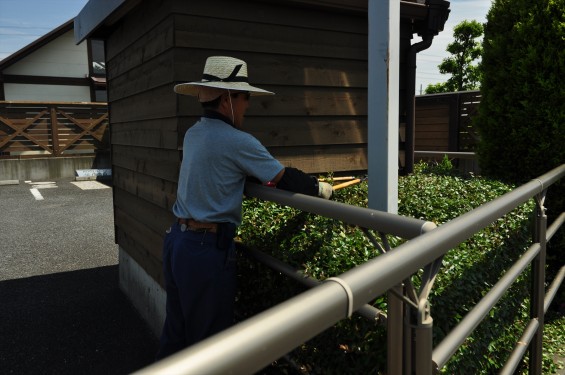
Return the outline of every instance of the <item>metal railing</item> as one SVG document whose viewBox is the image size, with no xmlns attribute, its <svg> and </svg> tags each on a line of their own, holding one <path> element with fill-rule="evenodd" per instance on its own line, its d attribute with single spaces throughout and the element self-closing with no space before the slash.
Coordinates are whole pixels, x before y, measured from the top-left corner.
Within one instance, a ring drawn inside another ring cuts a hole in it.
<svg viewBox="0 0 565 375">
<path fill-rule="evenodd" d="M 463 152 L 441 151 L 414 151 L 414 156 L 421 158 L 441 158 L 445 156 L 452 158 L 456 158 L 465 159 L 475 160 L 476 156 L 475 152 Z"/>
<path fill-rule="evenodd" d="M 532 263 L 532 286 L 530 322 L 504 368 L 502 373 L 512 373 L 525 353 L 524 342 L 529 346 L 530 374 L 541 374 L 541 357 L 544 315 L 563 279 L 565 267 L 561 270 L 546 294 L 544 280 L 546 243 L 560 227 L 565 219 L 562 213 L 548 229 L 544 203 L 547 188 L 565 175 L 565 164 L 508 193 L 434 229 L 429 223 L 417 220 L 254 185 L 248 185 L 246 193 L 251 196 L 293 206 L 302 210 L 327 216 L 366 228 L 389 233 L 412 239 L 394 249 L 338 276 L 327 280 L 307 291 L 216 335 L 140 371 L 141 374 L 248 374 L 256 372 L 364 306 L 369 301 L 396 287 L 423 267 L 425 276 L 419 294 L 413 291 L 403 296 L 403 301 L 416 318 L 416 322 L 402 323 L 402 318 L 389 325 L 388 336 L 411 337 L 411 347 L 403 351 L 392 347 L 393 358 L 389 357 L 389 374 L 413 373 L 430 374 L 441 369 L 523 270 Z M 533 197 L 537 200 L 537 210 L 534 243 L 485 296 L 444 339 L 434 350 L 432 343 L 432 330 L 433 322 L 427 298 L 442 257 L 445 253 Z"/>
</svg>

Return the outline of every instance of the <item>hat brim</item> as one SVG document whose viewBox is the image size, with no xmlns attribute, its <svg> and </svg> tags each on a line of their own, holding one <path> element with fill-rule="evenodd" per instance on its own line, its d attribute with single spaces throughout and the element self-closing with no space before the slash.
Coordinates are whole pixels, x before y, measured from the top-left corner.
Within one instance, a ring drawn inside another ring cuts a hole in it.
<svg viewBox="0 0 565 375">
<path fill-rule="evenodd" d="M 187 83 L 178 84 L 174 86 L 174 91 L 178 94 L 194 96 L 197 96 L 198 94 L 199 87 L 209 87 L 229 90 L 240 91 L 244 91 L 248 92 L 253 96 L 270 95 L 274 95 L 275 93 L 249 85 L 247 82 L 191 82 Z"/>
</svg>

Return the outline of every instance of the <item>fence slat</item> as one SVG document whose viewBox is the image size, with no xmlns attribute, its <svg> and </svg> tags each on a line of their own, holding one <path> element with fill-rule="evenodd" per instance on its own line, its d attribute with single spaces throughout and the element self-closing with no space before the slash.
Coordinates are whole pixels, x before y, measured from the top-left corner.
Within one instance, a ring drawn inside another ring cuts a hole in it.
<svg viewBox="0 0 565 375">
<path fill-rule="evenodd" d="M 106 103 L 39 102 L 0 101 L 0 159 L 15 159 L 23 157 L 52 157 L 65 156 L 71 153 L 90 153 L 109 149 L 109 144 L 105 135 L 109 130 L 109 121 Z"/>
</svg>

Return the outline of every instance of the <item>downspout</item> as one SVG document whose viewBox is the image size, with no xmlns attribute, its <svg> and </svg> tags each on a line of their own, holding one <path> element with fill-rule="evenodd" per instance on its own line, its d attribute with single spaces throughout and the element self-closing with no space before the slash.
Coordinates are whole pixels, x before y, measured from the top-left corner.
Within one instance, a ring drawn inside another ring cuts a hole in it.
<svg viewBox="0 0 565 375">
<path fill-rule="evenodd" d="M 416 54 L 430 47 L 434 37 L 442 30 L 450 12 L 450 2 L 445 0 L 426 0 L 425 3 L 428 8 L 428 13 L 425 20 L 421 23 L 417 21 L 415 24 L 415 31 L 422 37 L 422 41 L 411 46 L 408 52 L 408 72 L 406 116 L 405 140 L 405 166 L 404 170 L 406 174 L 413 173 L 414 163 L 415 133 L 415 103 L 416 61 Z"/>
<path fill-rule="evenodd" d="M 405 163 L 404 170 L 406 174 L 413 173 L 414 163 L 415 135 L 415 105 L 416 63 L 417 53 L 418 53 L 430 47 L 433 40 L 434 35 L 426 35 L 424 40 L 411 46 L 408 53 L 408 70 L 407 93 L 406 113 L 405 140 Z"/>
</svg>

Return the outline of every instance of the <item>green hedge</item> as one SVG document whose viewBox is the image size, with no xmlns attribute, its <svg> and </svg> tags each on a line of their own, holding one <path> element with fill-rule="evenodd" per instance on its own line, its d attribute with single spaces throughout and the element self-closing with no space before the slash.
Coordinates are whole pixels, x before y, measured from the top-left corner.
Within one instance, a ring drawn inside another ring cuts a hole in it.
<svg viewBox="0 0 565 375">
<path fill-rule="evenodd" d="M 244 223 L 240 228 L 239 236 L 245 245 L 262 250 L 320 280 L 337 275 L 379 255 L 360 230 L 337 221 L 254 199 L 245 199 L 244 204 Z M 529 247 L 531 214 L 534 206 L 533 202 L 528 202 L 448 253 L 445 258 L 430 298 L 432 316 L 434 320 L 434 346 L 440 341 L 490 289 L 503 273 Z M 512 186 L 480 178 L 462 178 L 452 173 L 448 161 L 432 169 L 420 163 L 415 174 L 399 178 L 399 214 L 433 221 L 439 225 L 511 190 Z M 293 361 L 314 374 L 376 374 L 386 372 L 386 330 L 355 314 L 352 318 L 343 321 L 288 354 Z M 527 296 L 529 282 L 522 276 L 512 289 L 500 302 L 444 369 L 446 373 L 491 373 L 499 369 L 517 340 L 527 318 L 528 307 Z M 304 291 L 304 287 L 246 257 L 240 257 L 238 307 L 239 319 L 244 319 Z M 337 191 L 334 200 L 358 206 L 367 206 L 367 185 L 363 183 Z M 270 373 L 294 373 L 283 360 L 264 371 Z M 386 295 L 371 302 L 376 307 L 386 311 Z M 398 246 L 403 240 L 388 236 L 392 247 Z M 546 358 L 546 369 L 554 365 Z M 419 280 L 415 275 L 413 282 L 418 286 Z"/>
</svg>

